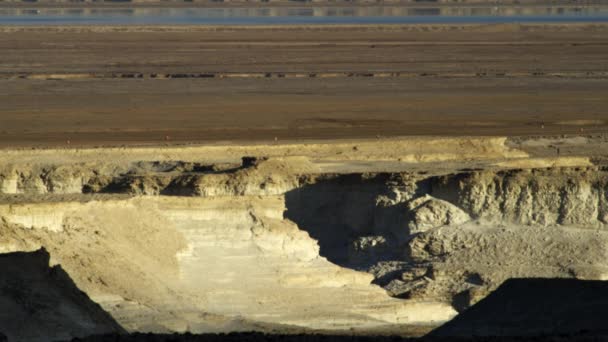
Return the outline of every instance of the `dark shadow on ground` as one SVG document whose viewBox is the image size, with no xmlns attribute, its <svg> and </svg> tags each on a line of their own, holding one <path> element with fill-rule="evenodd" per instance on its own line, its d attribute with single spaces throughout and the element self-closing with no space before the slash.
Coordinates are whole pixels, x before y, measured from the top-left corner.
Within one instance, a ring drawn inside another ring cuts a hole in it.
<svg viewBox="0 0 608 342">
<path fill-rule="evenodd" d="M 605 341 L 604 336 L 595 336 L 583 334 L 573 335 L 561 335 L 526 337 L 458 337 L 452 338 L 438 337 L 404 338 L 397 336 L 357 336 L 305 334 L 297 335 L 289 335 L 254 333 L 232 333 L 228 334 L 140 334 L 120 335 L 116 334 L 93 336 L 82 339 L 75 339 L 71 342 L 204 342 L 214 342 L 218 341 L 225 342 L 298 342 L 398 342 L 463 342 L 467 341 L 476 342 L 516 342 L 524 341 L 547 342 L 588 342 Z"/>
<path fill-rule="evenodd" d="M 105 333 L 120 333 L 125 332 L 118 323 L 97 304 L 78 288 L 66 272 L 59 266 L 49 267 L 50 255 L 45 249 L 32 252 L 20 252 L 0 254 L 0 330 L 10 341 L 70 339 L 74 337 Z"/>
<path fill-rule="evenodd" d="M 321 255 L 333 263 L 343 267 L 362 269 L 381 260 L 391 260 L 396 256 L 385 253 L 391 248 L 384 248 L 384 250 L 371 251 L 363 258 L 353 257 L 353 241 L 368 236 L 381 236 L 387 233 L 375 230 L 376 224 L 377 208 L 376 201 L 379 195 L 386 194 L 390 175 L 386 174 L 371 175 L 359 174 L 333 176 L 326 179 L 318 179 L 313 183 L 304 185 L 286 193 L 285 198 L 287 211 L 284 213 L 286 218 L 296 223 L 300 229 L 307 231 L 311 237 L 318 241 Z M 395 241 L 392 237 L 387 236 L 386 241 Z"/>
<path fill-rule="evenodd" d="M 488 296 L 447 323 L 431 332 L 428 336 L 529 336 L 569 334 L 584 334 L 594 336 L 608 335 L 608 282 L 570 279 L 509 279 Z"/>
</svg>

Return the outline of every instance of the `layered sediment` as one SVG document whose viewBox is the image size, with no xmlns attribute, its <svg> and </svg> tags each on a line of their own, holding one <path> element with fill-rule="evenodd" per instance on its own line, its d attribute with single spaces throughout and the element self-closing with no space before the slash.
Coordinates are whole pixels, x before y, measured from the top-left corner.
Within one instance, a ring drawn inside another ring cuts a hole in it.
<svg viewBox="0 0 608 342">
<path fill-rule="evenodd" d="M 23 300 L 12 303 L 27 316 L 53 315 L 64 321 L 61 328 L 28 335 L 17 329 L 4 331 L 10 339 L 45 340 L 116 332 L 197 333 L 257 330 L 284 333 L 305 332 L 420 335 L 438 326 L 480 301 L 510 278 L 556 278 L 604 280 L 607 274 L 608 172 L 601 157 L 577 154 L 576 141 L 561 140 L 566 155 L 552 157 L 553 139 L 522 140 L 498 138 L 411 139 L 402 141 L 264 147 L 214 146 L 207 147 L 76 150 L 53 151 L 49 150 L 4 151 L 0 180 L 0 250 L 4 256 L 49 254 L 38 262 L 43 275 L 46 267 L 60 268 L 80 295 L 45 290 L 42 297 L 24 280 Z M 64 301 L 69 297 L 81 309 L 94 316 L 84 329 L 80 316 L 61 315 L 63 308 L 38 304 Z M 54 278 L 42 275 L 35 281 L 52 289 Z M 0 300 L 15 300 L 9 287 L 2 287 Z M 250 157 L 256 148 L 269 153 Z M 603 146 L 602 138 L 588 141 Z"/>
<path fill-rule="evenodd" d="M 498 136 L 584 134 L 606 133 L 608 121 L 603 110 L 608 104 L 605 94 L 608 71 L 606 64 L 608 24 L 588 23 L 467 24 L 224 26 L 191 25 L 55 26 L 26 26 L 6 25 L 0 28 L 0 49 L 3 53 L 0 68 L 0 101 L 2 105 L 0 147 L 95 147 L 232 142 L 265 144 L 340 139 L 371 139 L 417 135 L 436 136 Z"/>
</svg>

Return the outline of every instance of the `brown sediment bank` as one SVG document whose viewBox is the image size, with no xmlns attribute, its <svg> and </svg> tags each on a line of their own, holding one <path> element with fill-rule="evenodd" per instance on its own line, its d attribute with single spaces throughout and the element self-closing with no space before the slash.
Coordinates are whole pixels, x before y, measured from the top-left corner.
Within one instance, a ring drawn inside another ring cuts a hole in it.
<svg viewBox="0 0 608 342">
<path fill-rule="evenodd" d="M 19 27 L 5 26 L 0 29 L 0 48 L 3 52 L 0 68 L 1 131 L 0 144 L 4 146 L 38 146 L 191 143 L 219 141 L 263 141 L 305 139 L 369 138 L 414 135 L 540 135 L 601 133 L 607 131 L 608 69 L 604 61 L 608 50 L 608 25 L 598 24 L 298 26 L 292 27 L 130 27 Z"/>
</svg>

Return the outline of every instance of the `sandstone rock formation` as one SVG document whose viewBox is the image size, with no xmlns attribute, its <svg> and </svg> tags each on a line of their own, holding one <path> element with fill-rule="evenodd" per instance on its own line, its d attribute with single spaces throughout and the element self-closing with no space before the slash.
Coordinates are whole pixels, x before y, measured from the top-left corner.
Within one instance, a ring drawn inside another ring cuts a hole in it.
<svg viewBox="0 0 608 342">
<path fill-rule="evenodd" d="M 608 273 L 607 255 L 608 172 L 601 166 L 512 169 L 490 166 L 477 170 L 436 169 L 429 173 L 418 166 L 410 171 L 386 172 L 323 172 L 327 164 L 302 157 L 245 159 L 242 164 L 159 160 L 133 160 L 113 162 L 14 163 L 2 166 L 0 205 L 0 253 L 32 252 L 44 247 L 50 254 L 50 266 L 63 268 L 76 287 L 97 303 L 126 331 L 175 332 L 212 332 L 254 330 L 289 332 L 315 331 L 393 332 L 419 334 L 446 321 L 482 299 L 508 279 L 534 277 L 603 280 Z M 50 337 L 77 336 L 80 328 L 71 328 Z"/>
</svg>

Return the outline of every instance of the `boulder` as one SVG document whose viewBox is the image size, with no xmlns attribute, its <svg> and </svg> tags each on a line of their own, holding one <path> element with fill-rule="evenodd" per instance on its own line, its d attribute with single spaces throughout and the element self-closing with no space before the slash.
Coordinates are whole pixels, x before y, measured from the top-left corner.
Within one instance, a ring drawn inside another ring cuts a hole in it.
<svg viewBox="0 0 608 342">
<path fill-rule="evenodd" d="M 411 218 L 408 224 L 410 234 L 414 234 L 427 231 L 434 228 L 438 228 L 443 226 L 460 225 L 471 220 L 470 216 L 466 212 L 454 205 L 446 201 L 437 199 L 428 195 L 411 201 L 408 205 L 411 214 Z"/>
</svg>

